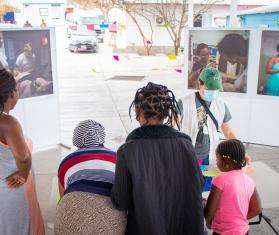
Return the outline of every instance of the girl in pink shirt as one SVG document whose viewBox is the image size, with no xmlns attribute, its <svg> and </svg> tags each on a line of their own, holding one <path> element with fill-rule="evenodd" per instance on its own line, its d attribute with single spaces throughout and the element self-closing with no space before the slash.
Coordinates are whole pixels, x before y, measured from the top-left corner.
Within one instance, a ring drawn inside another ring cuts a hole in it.
<svg viewBox="0 0 279 235">
<path fill-rule="evenodd" d="M 209 195 L 204 212 L 207 226 L 213 230 L 213 234 L 218 235 L 244 235 L 248 233 L 249 227 L 249 220 L 257 215 L 261 212 L 261 205 L 258 193 L 256 189 L 254 181 L 241 169 L 246 165 L 245 154 L 245 148 L 241 141 L 234 139 L 221 142 L 216 149 L 217 166 L 222 173 L 213 179 L 212 184 L 212 188 Z"/>
</svg>

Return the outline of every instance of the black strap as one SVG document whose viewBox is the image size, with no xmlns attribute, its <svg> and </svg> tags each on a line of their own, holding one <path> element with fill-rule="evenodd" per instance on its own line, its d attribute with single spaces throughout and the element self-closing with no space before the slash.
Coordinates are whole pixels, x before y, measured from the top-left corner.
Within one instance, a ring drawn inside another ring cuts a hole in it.
<svg viewBox="0 0 279 235">
<path fill-rule="evenodd" d="M 263 218 L 270 227 L 276 235 L 279 235 L 279 233 L 272 224 L 271 221 L 271 219 L 266 216 L 262 214 L 262 211 L 258 216 L 258 221 L 253 222 L 249 222 L 249 225 L 256 225 L 261 223 L 261 222 Z"/>
<path fill-rule="evenodd" d="M 197 98 L 205 110 L 206 114 L 208 114 L 214 123 L 216 128 L 217 132 L 219 132 L 219 127 L 218 122 L 212 113 L 209 108 L 206 104 L 205 102 L 201 97 L 199 92 L 196 92 L 195 94 Z"/>
<path fill-rule="evenodd" d="M 258 221 L 249 222 L 249 225 L 254 225 L 261 224 L 262 218 L 262 214 L 261 212 L 258 216 Z"/>
<path fill-rule="evenodd" d="M 267 223 L 276 235 L 279 235 L 279 233 L 271 223 L 271 220 L 266 216 L 262 214 L 262 217 Z"/>
</svg>

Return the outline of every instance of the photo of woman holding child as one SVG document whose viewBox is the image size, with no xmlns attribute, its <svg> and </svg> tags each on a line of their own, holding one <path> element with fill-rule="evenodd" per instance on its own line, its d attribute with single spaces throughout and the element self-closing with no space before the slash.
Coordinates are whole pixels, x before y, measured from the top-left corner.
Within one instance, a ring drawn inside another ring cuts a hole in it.
<svg viewBox="0 0 279 235">
<path fill-rule="evenodd" d="M 31 30 L 25 31 L 4 31 L 0 32 L 0 66 L 11 72 L 15 78 L 20 98 L 26 98 L 44 95 L 53 93 L 53 84 L 50 49 L 50 38 L 49 31 L 45 30 Z"/>
<path fill-rule="evenodd" d="M 247 77 L 249 37 L 249 31 L 223 30 L 218 31 L 204 30 L 202 31 L 190 31 L 190 42 L 189 49 L 190 47 L 189 62 L 188 88 L 196 88 L 197 79 L 201 71 L 205 68 L 210 67 L 214 67 L 218 69 L 222 75 L 222 79 L 223 91 L 230 92 L 239 92 L 243 93 L 246 92 L 247 86 Z"/>
</svg>

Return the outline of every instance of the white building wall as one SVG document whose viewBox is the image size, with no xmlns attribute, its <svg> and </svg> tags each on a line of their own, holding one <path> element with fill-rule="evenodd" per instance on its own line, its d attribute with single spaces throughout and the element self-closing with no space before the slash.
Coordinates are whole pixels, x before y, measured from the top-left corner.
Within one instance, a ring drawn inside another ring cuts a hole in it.
<svg viewBox="0 0 279 235">
<path fill-rule="evenodd" d="M 170 36 L 165 27 L 160 26 L 156 25 L 155 16 L 152 22 L 154 29 L 153 42 L 153 46 L 174 46 Z M 127 42 L 127 46 L 133 46 L 131 45 L 139 46 L 143 46 L 142 38 L 135 24 L 130 17 L 126 13 L 126 26 Z M 229 13 L 229 5 L 213 5 L 207 12 L 207 14 L 212 16 L 212 27 L 218 27 L 218 22 L 223 21 L 224 26 L 226 17 Z M 146 35 L 150 35 L 150 28 L 146 20 L 140 19 L 138 22 L 141 27 L 143 31 Z M 256 5 L 248 5 L 246 6 L 242 5 L 238 6 L 238 10 L 244 10 L 251 9 L 257 7 Z M 199 12 L 204 6 L 200 5 L 195 5 L 195 12 Z M 223 20 L 219 19 L 223 18 Z M 182 41 L 183 44 L 183 38 Z"/>
<path fill-rule="evenodd" d="M 153 25 L 153 29 L 154 31 L 152 41 L 154 46 L 172 46 L 172 41 L 165 27 L 159 26 L 156 25 L 156 22 L 154 18 L 152 25 Z M 128 47 L 129 45 L 142 46 L 143 44 L 142 38 L 136 25 L 128 15 L 127 18 L 126 29 L 127 39 L 127 43 Z M 139 20 L 138 22 L 145 35 L 147 36 L 147 40 L 151 40 L 150 35 L 151 37 L 151 31 L 150 27 L 146 21 L 144 20 Z"/>
<path fill-rule="evenodd" d="M 166 28 L 161 25 L 156 24 L 156 17 L 150 17 L 151 20 L 152 18 L 152 24 L 154 32 L 153 34 L 153 38 L 152 43 L 153 41 L 153 46 L 172 46 L 173 44 L 170 36 Z M 141 46 L 143 45 L 142 38 L 140 34 L 136 25 L 130 17 L 126 13 L 126 24 L 127 42 L 127 46 L 132 45 L 132 44 L 136 46 Z M 139 18 L 138 22 L 141 28 L 146 35 L 148 37 L 150 37 L 151 33 L 151 30 L 148 21 L 145 20 L 141 18 Z M 152 38 L 147 38 L 147 40 L 152 40 L 150 39 Z"/>
<path fill-rule="evenodd" d="M 228 5 L 214 5 L 214 7 L 212 7 L 206 11 L 207 14 L 212 15 L 212 26 L 214 27 L 218 27 L 218 22 L 220 22 L 220 19 L 224 18 L 224 23 L 225 25 L 225 20 L 227 15 L 229 15 L 229 10 L 230 6 Z M 238 7 L 238 11 L 246 10 L 251 9 L 258 7 L 259 6 L 254 5 L 250 5 L 244 6 L 246 5 L 241 5 L 239 6 Z M 196 12 L 200 11 L 203 7 L 202 5 L 198 5 L 194 8 Z"/>
<path fill-rule="evenodd" d="M 32 25 L 33 26 L 40 26 L 43 18 L 49 27 L 50 26 L 60 25 L 64 24 L 64 4 L 58 5 L 60 4 L 43 3 L 39 3 L 41 4 L 23 4 L 22 6 L 20 20 L 19 24 L 23 24 L 28 20 Z"/>
</svg>

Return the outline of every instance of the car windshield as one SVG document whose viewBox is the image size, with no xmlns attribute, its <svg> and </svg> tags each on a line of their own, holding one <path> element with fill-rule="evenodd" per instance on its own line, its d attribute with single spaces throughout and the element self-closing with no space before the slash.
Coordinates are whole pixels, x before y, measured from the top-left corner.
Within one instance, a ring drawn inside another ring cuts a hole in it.
<svg viewBox="0 0 279 235">
<path fill-rule="evenodd" d="M 84 24 L 99 24 L 99 19 L 96 17 L 81 17 L 81 23 Z"/>
<path fill-rule="evenodd" d="M 73 34 L 73 37 L 96 37 L 96 33 L 86 34 L 81 33 L 79 34 L 78 32 L 77 34 Z"/>
<path fill-rule="evenodd" d="M 93 41 L 97 40 L 96 36 L 92 35 L 84 35 L 74 34 L 76 35 L 72 35 L 71 40 L 71 41 L 80 40 L 78 41 L 89 40 L 93 40 Z"/>
<path fill-rule="evenodd" d="M 87 30 L 82 29 L 78 30 L 78 31 L 73 33 L 74 36 L 96 36 L 96 32 L 91 30 Z"/>
</svg>

